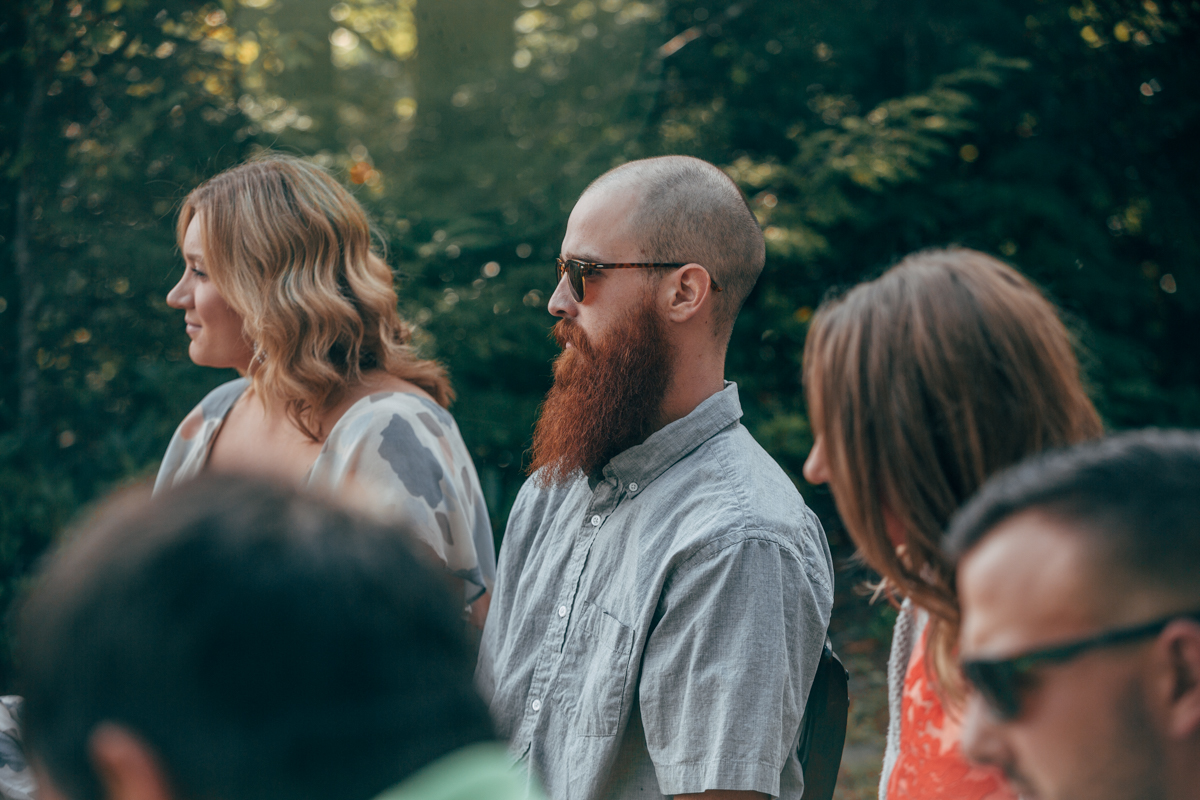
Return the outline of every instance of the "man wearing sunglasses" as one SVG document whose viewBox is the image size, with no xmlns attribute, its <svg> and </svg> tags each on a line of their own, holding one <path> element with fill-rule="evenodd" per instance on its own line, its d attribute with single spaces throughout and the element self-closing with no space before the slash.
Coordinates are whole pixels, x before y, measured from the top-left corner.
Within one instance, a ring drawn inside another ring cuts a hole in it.
<svg viewBox="0 0 1200 800">
<path fill-rule="evenodd" d="M 832 565 L 824 531 L 791 482 L 741 425 L 737 386 L 724 381 L 724 356 L 735 318 L 764 264 L 763 236 L 738 187 L 715 166 L 693 158 L 665 157 L 629 163 L 602 176 L 581 197 L 569 218 L 548 310 L 559 318 L 553 333 L 563 348 L 533 439 L 532 475 L 514 503 L 501 552 L 496 589 L 483 636 L 477 677 L 500 732 L 511 739 L 513 752 L 530 763 L 553 799 L 698 797 L 714 800 L 774 796 L 799 800 L 804 782 L 797 754 L 801 717 L 823 647 L 832 601 Z"/>
<path fill-rule="evenodd" d="M 1001 768 L 1024 797 L 1044 800 L 1193 800 L 1200 797 L 1200 433 L 1150 430 L 1121 435 L 1043 456 L 1009 470 L 988 483 L 954 520 L 948 534 L 948 549 L 957 559 L 962 618 L 960 648 L 963 671 L 970 689 L 963 722 L 962 748 L 969 758 Z"/>
</svg>

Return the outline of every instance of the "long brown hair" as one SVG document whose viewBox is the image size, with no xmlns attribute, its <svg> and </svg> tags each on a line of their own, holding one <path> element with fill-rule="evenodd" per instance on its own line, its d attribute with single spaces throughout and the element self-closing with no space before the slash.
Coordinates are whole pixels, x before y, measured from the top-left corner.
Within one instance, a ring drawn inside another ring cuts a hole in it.
<svg viewBox="0 0 1200 800">
<path fill-rule="evenodd" d="M 362 381 L 364 371 L 377 368 L 418 385 L 445 407 L 454 397 L 444 368 L 436 362 L 419 358 L 411 345 L 411 327 L 399 314 L 391 269 L 373 248 L 369 220 L 359 202 L 321 167 L 294 157 L 269 153 L 221 173 L 195 188 L 185 199 L 178 219 L 177 238 L 181 246 L 191 218 L 200 215 L 201 239 L 210 275 L 221 295 L 243 319 L 245 335 L 254 345 L 255 368 L 250 373 L 255 391 L 266 401 L 281 404 L 297 427 L 314 440 L 319 439 L 321 415 L 337 403 L 345 389 Z"/>
<path fill-rule="evenodd" d="M 825 303 L 813 318 L 804 349 L 804 382 L 814 435 L 821 436 L 831 478 L 830 486 L 840 515 L 863 560 L 883 577 L 882 587 L 893 601 L 904 595 L 931 614 L 929 661 L 940 684 L 952 699 L 958 696 L 958 674 L 953 655 L 959 616 L 953 568 L 940 550 L 942 534 L 953 513 L 995 472 L 1041 450 L 1100 436 L 1103 425 L 1083 386 L 1071 338 L 1053 306 L 1034 285 L 1006 263 L 974 250 L 956 248 L 913 253 L 877 279 L 857 286 L 842 297 Z M 907 537 L 902 549 L 893 545 L 886 531 L 885 512 L 898 520 Z"/>
</svg>

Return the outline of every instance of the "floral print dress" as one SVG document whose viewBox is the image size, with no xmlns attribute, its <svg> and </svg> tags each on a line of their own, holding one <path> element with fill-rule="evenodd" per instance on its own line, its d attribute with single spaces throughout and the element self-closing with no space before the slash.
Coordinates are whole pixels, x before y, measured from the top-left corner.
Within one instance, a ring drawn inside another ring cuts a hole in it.
<svg viewBox="0 0 1200 800">
<path fill-rule="evenodd" d="M 958 720 L 946 712 L 926 667 L 926 649 L 928 633 L 927 627 L 917 638 L 906 672 L 901 704 L 900 743 L 899 754 L 887 782 L 886 800 L 1018 800 L 1018 795 L 1007 785 L 998 769 L 973 765 L 966 761 L 960 750 L 961 728 Z"/>
</svg>

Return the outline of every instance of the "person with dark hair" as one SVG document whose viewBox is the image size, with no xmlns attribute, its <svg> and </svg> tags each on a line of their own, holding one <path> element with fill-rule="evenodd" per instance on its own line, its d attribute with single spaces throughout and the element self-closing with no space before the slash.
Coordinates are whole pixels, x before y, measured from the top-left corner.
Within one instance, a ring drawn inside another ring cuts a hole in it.
<svg viewBox="0 0 1200 800">
<path fill-rule="evenodd" d="M 23 742 L 38 775 L 40 800 L 331 800 L 456 800 L 537 796 L 507 757 L 472 683 L 473 659 L 460 611 L 445 578 L 422 563 L 410 548 L 412 533 L 373 521 L 288 489 L 242 477 L 205 475 L 149 500 L 141 492 L 113 500 L 50 557 L 21 609 L 17 634 L 18 682 L 24 694 Z"/>
<path fill-rule="evenodd" d="M 968 758 L 1002 768 L 1024 797 L 1042 800 L 1193 800 L 1200 797 L 1200 432 L 1145 430 L 1054 452 L 1021 464 L 991 480 L 955 518 L 947 533 L 947 550 L 956 563 L 962 611 L 960 655 L 963 672 L 971 688 L 964 715 L 962 745 Z"/>
<path fill-rule="evenodd" d="M 972 767 L 959 753 L 955 705 L 963 693 L 953 653 L 959 615 L 952 568 L 940 551 L 941 534 L 953 514 L 990 475 L 1039 451 L 1100 436 L 1103 425 L 1084 388 L 1072 342 L 1051 301 L 1015 268 L 982 252 L 960 247 L 913 252 L 880 276 L 822 304 L 810 324 L 804 351 L 804 382 L 814 442 L 803 472 L 811 484 L 828 484 L 847 531 L 863 560 L 882 577 L 875 589 L 899 607 L 888 666 L 889 726 L 879 789 L 880 800 L 1016 800 L 996 771 Z"/>
<path fill-rule="evenodd" d="M 832 601 L 833 566 L 823 530 L 789 478 L 742 426 L 736 385 L 723 381 L 725 352 L 735 317 L 764 265 L 764 238 L 737 185 L 713 165 L 693 158 L 671 156 L 631 162 L 602 175 L 580 198 L 569 218 L 548 310 L 560 318 L 553 331 L 563 350 L 533 438 L 532 476 L 515 501 L 500 557 L 495 597 L 483 635 L 477 675 L 499 729 L 555 798 L 766 797 L 800 798 L 805 778 L 798 751 L 802 717 L 825 642 Z"/>
</svg>

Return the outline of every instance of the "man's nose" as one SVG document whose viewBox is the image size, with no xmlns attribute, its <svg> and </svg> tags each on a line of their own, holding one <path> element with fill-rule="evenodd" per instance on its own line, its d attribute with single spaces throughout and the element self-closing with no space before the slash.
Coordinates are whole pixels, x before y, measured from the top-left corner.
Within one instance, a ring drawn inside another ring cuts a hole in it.
<svg viewBox="0 0 1200 800">
<path fill-rule="evenodd" d="M 963 715 L 960 743 L 963 754 L 969 761 L 1002 767 L 1009 761 L 1008 750 L 1004 742 L 1002 725 L 988 708 L 984 700 L 973 691 L 968 697 Z"/>
<path fill-rule="evenodd" d="M 552 315 L 564 318 L 576 316 L 578 305 L 574 299 L 568 281 L 568 276 L 564 274 L 560 279 L 548 302 L 548 310 Z"/>
</svg>

